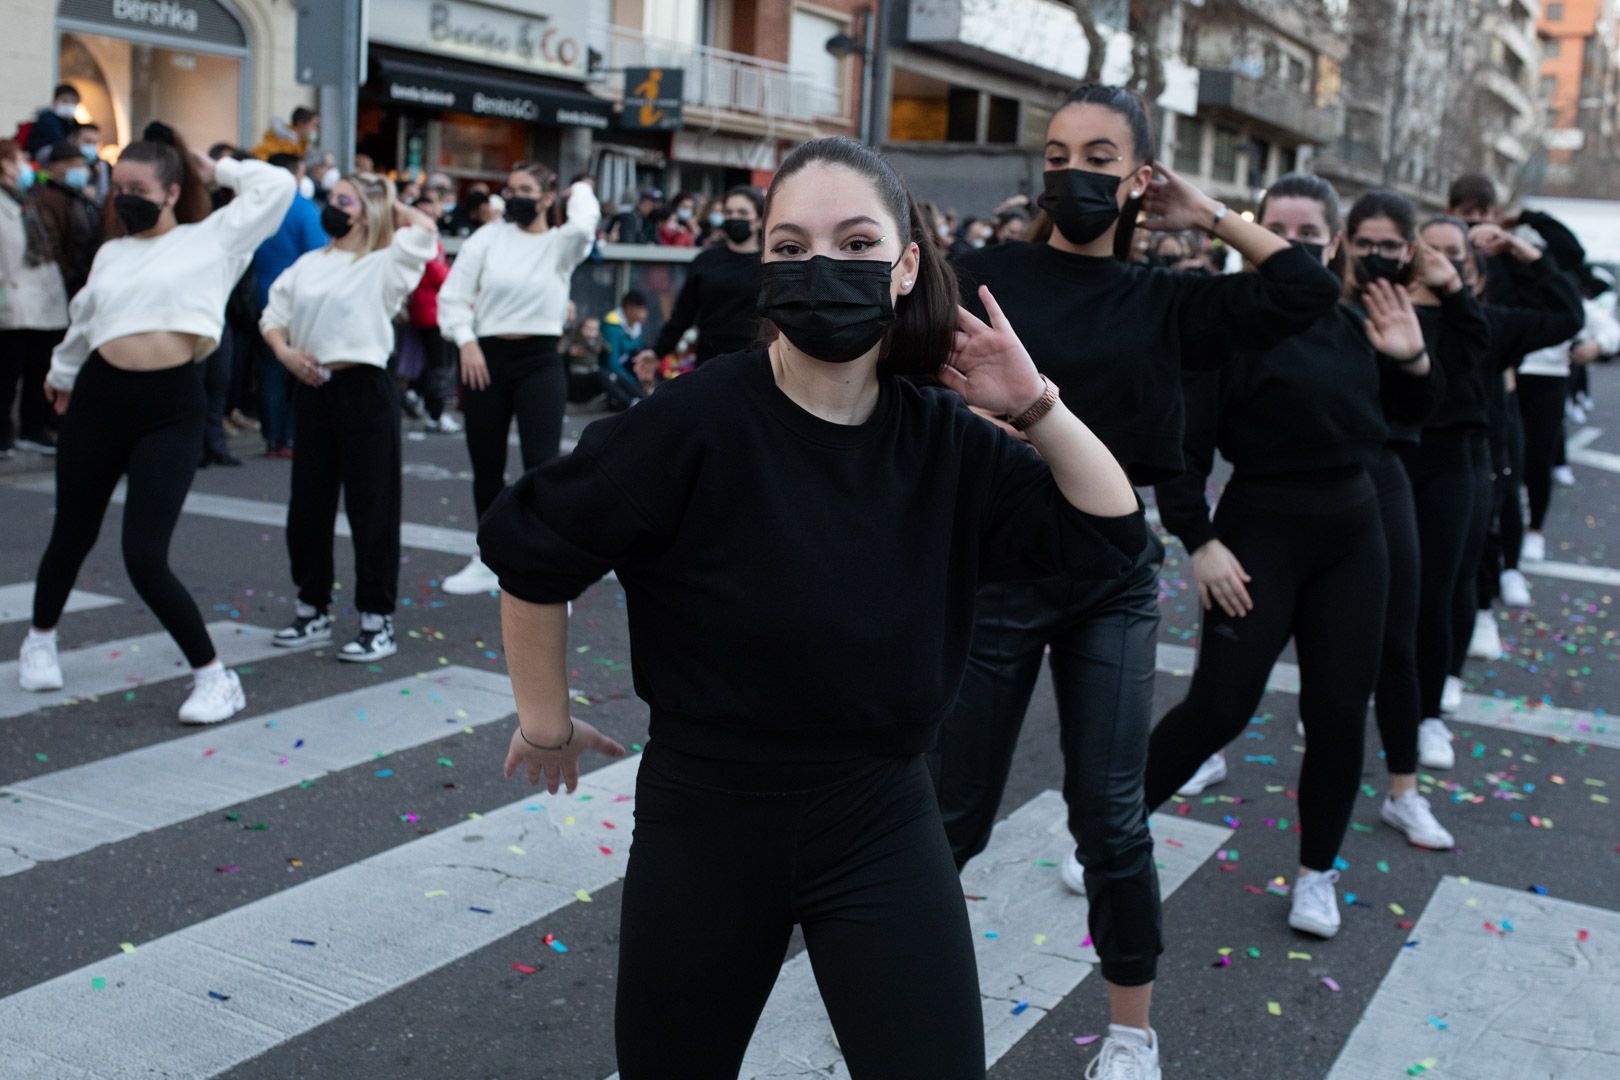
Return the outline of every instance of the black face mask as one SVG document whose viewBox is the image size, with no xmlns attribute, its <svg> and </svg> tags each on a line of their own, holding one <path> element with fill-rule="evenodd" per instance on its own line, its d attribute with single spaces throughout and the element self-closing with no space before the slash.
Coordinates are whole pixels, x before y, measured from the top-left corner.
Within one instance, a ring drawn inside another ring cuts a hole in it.
<svg viewBox="0 0 1620 1080">
<path fill-rule="evenodd" d="M 539 204 L 537 199 L 525 197 L 512 197 L 507 200 L 504 213 L 505 219 L 521 228 L 526 228 L 534 222 L 539 216 Z"/>
<path fill-rule="evenodd" d="M 1460 279 L 1466 281 L 1467 277 L 1466 270 L 1466 260 L 1448 260 L 1458 273 Z"/>
<path fill-rule="evenodd" d="M 1289 243 L 1307 253 L 1315 263 L 1321 264 L 1326 248 L 1325 244 L 1298 239 L 1292 239 Z"/>
<path fill-rule="evenodd" d="M 126 233 L 133 236 L 147 231 L 157 226 L 163 209 L 158 203 L 135 195 L 119 194 L 114 198 L 114 210 Z"/>
<path fill-rule="evenodd" d="M 745 243 L 753 236 L 755 224 L 753 221 L 742 219 L 727 219 L 722 222 L 721 228 L 729 240 L 735 243 Z"/>
<path fill-rule="evenodd" d="M 794 347 L 819 361 L 847 364 L 865 353 L 878 342 L 895 317 L 890 293 L 892 265 L 879 260 L 837 259 L 819 255 L 803 261 L 765 262 L 756 308 L 761 316 L 773 322 Z"/>
<path fill-rule="evenodd" d="M 1357 257 L 1355 261 L 1355 274 L 1358 284 L 1365 286 L 1376 280 L 1383 280 L 1398 286 L 1405 286 L 1412 278 L 1412 266 L 1410 262 L 1402 262 L 1380 254 L 1373 253 Z"/>
<path fill-rule="evenodd" d="M 1045 176 L 1045 190 L 1036 203 L 1051 219 L 1063 237 L 1075 245 L 1085 245 L 1102 236 L 1121 214 L 1115 197 L 1123 177 L 1084 170 L 1062 169 L 1046 171 Z"/>
<path fill-rule="evenodd" d="M 348 213 L 335 205 L 329 204 L 322 208 L 320 219 L 320 225 L 327 234 L 334 239 L 342 239 L 353 229 L 353 223 Z"/>
</svg>

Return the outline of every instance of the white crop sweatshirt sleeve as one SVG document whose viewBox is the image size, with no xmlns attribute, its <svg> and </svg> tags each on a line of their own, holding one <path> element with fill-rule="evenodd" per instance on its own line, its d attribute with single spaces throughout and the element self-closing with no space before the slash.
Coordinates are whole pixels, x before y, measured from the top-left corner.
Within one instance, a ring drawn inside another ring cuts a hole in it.
<svg viewBox="0 0 1620 1080">
<path fill-rule="evenodd" d="M 558 249 L 558 262 L 564 264 L 568 273 L 588 256 L 595 242 L 596 232 L 601 216 L 601 205 L 591 185 L 580 180 L 569 189 L 564 222 L 557 230 L 567 238 L 567 243 Z"/>
<path fill-rule="evenodd" d="M 486 255 L 495 231 L 490 225 L 474 232 L 464 240 L 438 295 L 438 323 L 442 337 L 459 347 L 478 339 L 475 324 L 475 303 L 480 287 Z"/>
<path fill-rule="evenodd" d="M 88 354 L 110 341 L 134 334 L 157 332 L 187 333 L 196 337 L 195 361 L 205 358 L 218 345 L 227 299 L 260 244 L 276 232 L 296 194 L 296 182 L 289 171 L 261 162 L 223 159 L 215 165 L 215 181 L 236 191 L 235 199 L 200 222 L 175 227 L 158 237 L 124 237 L 107 242 L 97 251 L 87 282 L 69 306 L 70 328 L 54 351 L 47 383 L 59 390 L 70 391 Z"/>
</svg>

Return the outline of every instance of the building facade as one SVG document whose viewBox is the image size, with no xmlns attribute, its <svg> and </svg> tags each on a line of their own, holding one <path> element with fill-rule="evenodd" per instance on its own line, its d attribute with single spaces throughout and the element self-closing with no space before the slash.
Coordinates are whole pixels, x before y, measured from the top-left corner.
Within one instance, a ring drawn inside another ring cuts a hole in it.
<svg viewBox="0 0 1620 1080">
<path fill-rule="evenodd" d="M 1616 111 L 1620 111 L 1620 54 L 1619 6 L 1612 0 L 1563 0 L 1543 4 L 1537 27 L 1542 47 L 1540 77 L 1547 118 L 1547 162 L 1539 185 L 1541 194 L 1613 198 L 1620 195 L 1620 183 L 1613 172 L 1620 161 L 1620 134 Z"/>
</svg>

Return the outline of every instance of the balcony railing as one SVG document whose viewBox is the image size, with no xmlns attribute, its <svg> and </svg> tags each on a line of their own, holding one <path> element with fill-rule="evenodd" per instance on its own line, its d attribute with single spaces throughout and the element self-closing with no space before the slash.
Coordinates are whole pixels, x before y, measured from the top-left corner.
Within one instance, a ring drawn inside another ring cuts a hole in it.
<svg viewBox="0 0 1620 1080">
<path fill-rule="evenodd" d="M 1224 109 L 1294 135 L 1303 141 L 1321 144 L 1334 141 L 1343 129 L 1344 113 L 1339 106 L 1317 106 L 1308 93 L 1270 80 L 1255 78 L 1228 70 L 1202 68 L 1199 75 L 1198 106 Z"/>
<path fill-rule="evenodd" d="M 620 100 L 624 92 L 624 68 L 633 67 L 681 68 L 684 72 L 683 102 L 691 107 L 807 122 L 822 118 L 841 118 L 846 114 L 842 87 L 822 84 L 806 73 L 779 62 L 702 45 L 658 38 L 627 27 L 611 26 L 596 36 L 607 43 L 605 85 Z"/>
</svg>

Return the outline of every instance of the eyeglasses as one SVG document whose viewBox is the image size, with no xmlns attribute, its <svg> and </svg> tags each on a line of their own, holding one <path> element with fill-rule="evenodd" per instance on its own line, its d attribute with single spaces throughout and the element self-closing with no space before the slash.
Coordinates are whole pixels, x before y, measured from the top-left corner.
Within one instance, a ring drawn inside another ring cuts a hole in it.
<svg viewBox="0 0 1620 1080">
<path fill-rule="evenodd" d="M 1352 252 L 1360 257 L 1374 253 L 1393 259 L 1398 258 L 1405 253 L 1407 242 L 1399 240 L 1387 240 L 1375 242 L 1365 238 L 1357 238 L 1350 241 L 1350 245 Z"/>
</svg>

